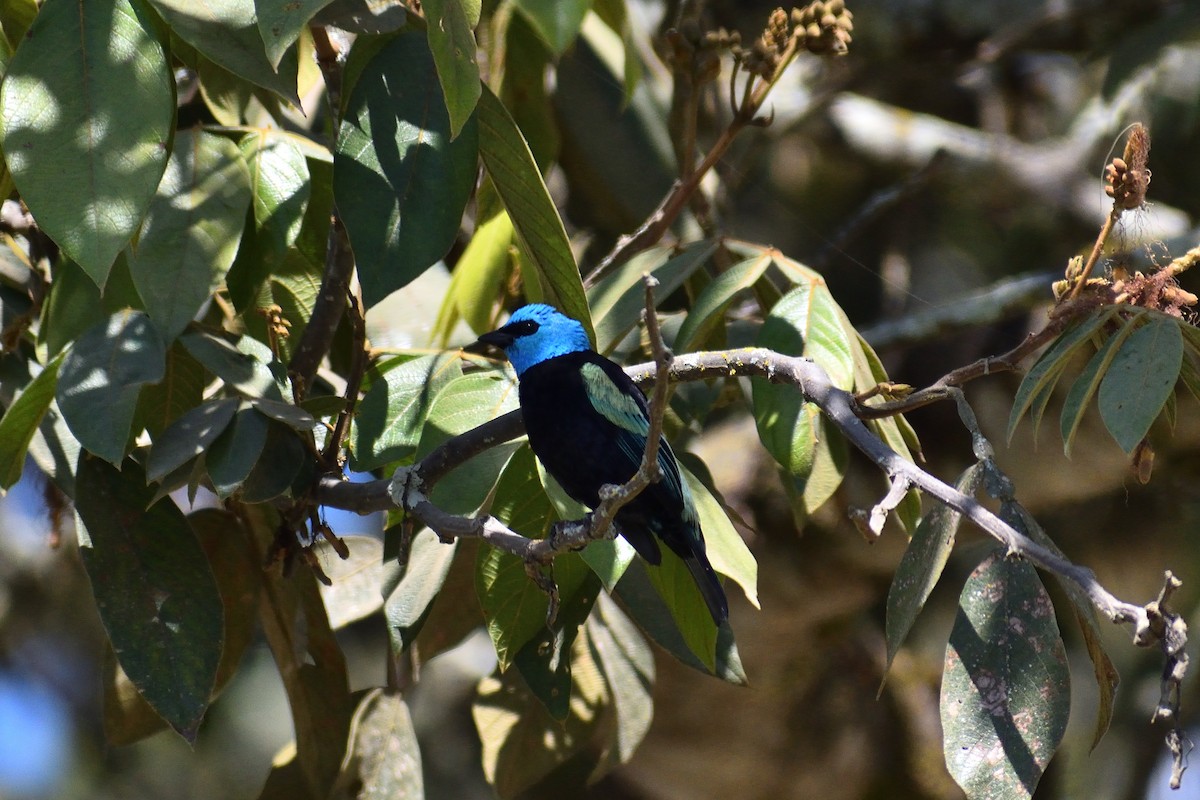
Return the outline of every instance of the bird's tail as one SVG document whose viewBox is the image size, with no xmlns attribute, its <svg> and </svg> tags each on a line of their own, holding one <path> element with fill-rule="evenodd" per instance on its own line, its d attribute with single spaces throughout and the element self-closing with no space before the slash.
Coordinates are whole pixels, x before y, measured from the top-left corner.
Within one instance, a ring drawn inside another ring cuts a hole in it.
<svg viewBox="0 0 1200 800">
<path fill-rule="evenodd" d="M 712 616 L 715 623 L 718 627 L 728 618 L 728 608 L 727 599 L 717 575 L 704 555 L 692 553 L 683 557 L 684 562 L 692 576 Z"/>
</svg>

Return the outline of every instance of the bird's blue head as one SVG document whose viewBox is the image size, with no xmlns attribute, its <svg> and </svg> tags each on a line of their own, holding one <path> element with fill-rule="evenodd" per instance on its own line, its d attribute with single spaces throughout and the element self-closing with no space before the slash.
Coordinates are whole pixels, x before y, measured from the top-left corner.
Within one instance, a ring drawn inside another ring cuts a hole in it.
<svg viewBox="0 0 1200 800">
<path fill-rule="evenodd" d="M 505 326 L 480 336 L 478 342 L 503 348 L 519 377 L 528 368 L 545 360 L 570 353 L 590 350 L 590 342 L 582 324 L 545 304 L 528 304 L 514 312 Z"/>
</svg>

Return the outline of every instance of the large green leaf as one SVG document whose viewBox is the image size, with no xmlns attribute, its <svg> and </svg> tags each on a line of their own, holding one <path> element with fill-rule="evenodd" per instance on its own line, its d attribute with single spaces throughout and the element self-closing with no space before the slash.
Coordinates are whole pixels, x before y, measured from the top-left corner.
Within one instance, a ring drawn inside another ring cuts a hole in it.
<svg viewBox="0 0 1200 800">
<path fill-rule="evenodd" d="M 477 46 L 473 29 L 480 22 L 481 0 L 425 0 L 422 6 L 427 18 L 429 43 L 433 55 L 451 123 L 451 137 L 457 137 L 474 111 L 481 93 L 479 69 L 476 57 Z"/>
<path fill-rule="evenodd" d="M 56 396 L 59 408 L 73 434 L 85 448 L 115 465 L 120 464 L 124 457 L 141 388 L 144 384 L 157 382 L 163 378 L 166 352 L 160 335 L 143 311 L 119 312 L 85 333 L 68 352 L 60 368 Z"/>
<path fill-rule="evenodd" d="M 653 691 L 655 672 L 653 653 L 635 626 L 608 596 L 601 594 L 598 598 L 595 611 L 588 617 L 586 630 L 594 661 L 600 665 L 606 680 L 616 717 L 609 760 L 611 764 L 625 763 L 629 760 L 649 729 L 653 716 Z"/>
<path fill-rule="evenodd" d="M 157 436 L 169 425 L 190 409 L 200 404 L 205 386 L 210 379 L 204 369 L 177 341 L 167 352 L 163 378 L 156 383 L 145 386 L 139 395 L 135 423 L 147 430 L 152 438 Z"/>
<path fill-rule="evenodd" d="M 256 354 L 242 349 L 221 336 L 201 330 L 189 330 L 180 337 L 180 341 L 190 354 L 214 375 L 240 394 L 249 398 L 263 397 L 279 401 L 284 397 L 276 376 L 266 362 Z"/>
<path fill-rule="evenodd" d="M 248 166 L 256 231 L 255 242 L 258 252 L 270 266 L 281 261 L 287 249 L 296 243 L 304 220 L 311 191 L 310 173 L 307 160 L 291 136 L 278 131 L 266 129 L 247 134 L 239 143 L 240 151 Z"/>
<path fill-rule="evenodd" d="M 553 50 L 556 54 L 562 53 L 578 35 L 584 19 L 592 4 L 591 0 L 515 0 L 514 5 L 528 20 L 539 35 Z"/>
<path fill-rule="evenodd" d="M 478 335 L 494 328 L 496 301 L 505 280 L 509 277 L 513 264 L 512 251 L 515 231 L 511 219 L 506 211 L 501 209 L 476 227 L 475 232 L 455 267 L 448 290 L 438 317 L 433 339 L 444 347 L 448 342 L 460 318 Z"/>
<path fill-rule="evenodd" d="M 998 550 L 989 555 L 966 581 L 946 652 L 940 702 L 946 763 L 952 776 L 972 800 L 1030 798 L 1066 730 L 1070 701 L 1070 674 L 1052 603 L 1032 565 Z"/>
<path fill-rule="evenodd" d="M 173 79 L 165 52 L 138 6 L 126 0 L 49 0 L 42 7 L 8 67 L 0 93 L 0 142 L 19 192 L 41 228 L 102 287 L 114 259 L 138 228 L 166 166 L 175 106 Z"/>
<path fill-rule="evenodd" d="M 251 197 L 248 173 L 236 147 L 227 138 L 194 130 L 177 133 L 168 166 L 148 211 L 130 266 L 133 280 L 149 314 L 169 342 L 181 333 L 221 283 L 234 260 Z"/>
<path fill-rule="evenodd" d="M 816 407 L 806 402 L 796 387 L 755 377 L 752 384 L 754 413 L 759 436 L 766 449 L 792 478 L 795 493 L 804 500 L 804 512 L 810 513 L 830 496 L 840 482 L 844 467 L 844 458 L 839 465 L 838 453 L 829 442 L 832 432 L 825 430 Z M 842 314 L 823 280 L 814 272 L 805 269 L 802 282 L 775 304 L 759 332 L 756 344 L 781 353 L 811 358 L 827 372 L 834 386 L 848 391 L 854 388 L 854 360 L 851 340 L 840 322 Z M 812 496 L 808 495 L 810 481 L 814 482 Z"/>
<path fill-rule="evenodd" d="M 1146 435 L 1172 393 L 1181 370 L 1183 354 L 1183 339 L 1179 320 L 1158 316 L 1129 336 L 1114 358 L 1100 386 L 1098 397 L 1098 406 L 1106 427 L 1125 452 L 1130 454 Z"/>
<path fill-rule="evenodd" d="M 386 371 L 381 378 L 373 380 L 357 409 L 350 436 L 353 467 L 358 470 L 373 469 L 412 455 L 420 441 L 425 422 L 437 394 L 446 384 L 462 375 L 461 360 L 455 355 L 420 356 Z"/>
<path fill-rule="evenodd" d="M 953 547 L 962 515 L 948 506 L 940 504 L 924 517 L 913 533 L 912 538 L 896 570 L 887 599 L 886 627 L 887 665 L 889 669 L 906 637 L 941 575 Z M 976 463 L 967 469 L 956 482 L 956 489 L 972 498 L 984 474 L 982 465 Z"/>
<path fill-rule="evenodd" d="M 10 489 L 20 478 L 30 444 L 54 398 L 58 371 L 62 357 L 58 356 L 43 368 L 8 407 L 0 420 L 0 489 Z"/>
<path fill-rule="evenodd" d="M 181 511 L 172 502 L 151 503 L 153 496 L 139 465 L 129 459 L 117 469 L 98 458 L 83 455 L 78 466 L 76 508 L 79 518 L 80 553 L 90 578 L 98 611 L 124 670 L 146 700 L 187 740 L 193 741 L 214 687 L 223 641 L 223 603 L 207 559 Z"/>
<path fill-rule="evenodd" d="M 708 558 L 715 571 L 730 578 L 739 585 L 751 604 L 760 609 L 757 588 L 758 564 L 745 542 L 732 523 L 721 501 L 709 488 L 707 481 L 712 481 L 705 464 L 690 454 L 681 454 L 681 473 L 686 481 L 700 520 Z"/>
<path fill-rule="evenodd" d="M 269 426 L 266 418 L 255 409 L 242 407 L 238 410 L 227 427 L 214 441 L 206 453 L 205 462 L 215 492 L 222 500 L 234 493 L 248 478 L 258 461 L 266 444 Z"/>
<path fill-rule="evenodd" d="M 741 261 L 720 274 L 705 287 L 692 305 L 675 339 L 674 346 L 677 352 L 687 352 L 694 342 L 713 326 L 738 293 L 749 288 L 760 279 L 772 261 L 772 254 L 764 253 Z"/>
<path fill-rule="evenodd" d="M 422 33 L 411 31 L 396 36 L 365 65 L 351 93 L 342 122 L 335 151 L 334 194 L 355 253 L 364 302 L 369 308 L 417 277 L 446 254 L 459 230 L 463 210 L 475 184 L 479 134 L 474 123 L 468 123 L 452 141 L 449 117 L 427 41 Z"/>
<path fill-rule="evenodd" d="M 241 0 L 206 0 L 202 4 L 189 0 L 149 0 L 164 18 L 174 34 L 209 59 L 235 75 L 273 92 L 281 98 L 298 107 L 300 102 L 297 92 L 297 60 L 294 50 L 275 65 L 269 57 L 259 26 L 255 4 Z"/>
<path fill-rule="evenodd" d="M 128 270 L 128 249 L 119 253 L 111 269 L 103 291 L 98 287 L 79 265 L 64 257 L 54 266 L 48 300 L 43 305 L 43 314 L 38 331 L 39 344 L 44 344 L 49 354 L 57 354 L 85 331 L 113 314 L 126 308 L 144 309 Z"/>
<path fill-rule="evenodd" d="M 444 543 L 430 530 L 424 529 L 414 534 L 406 564 L 386 566 L 382 592 L 385 599 L 385 614 L 394 650 L 397 654 L 411 645 L 447 578 L 461 540 Z"/>
<path fill-rule="evenodd" d="M 485 86 L 478 105 L 479 149 L 483 162 L 512 221 L 528 258 L 527 265 L 536 277 L 543 299 L 583 324 L 594 342 L 595 338 L 591 316 L 581 277 L 562 223 L 525 138 L 499 99 Z"/>
</svg>

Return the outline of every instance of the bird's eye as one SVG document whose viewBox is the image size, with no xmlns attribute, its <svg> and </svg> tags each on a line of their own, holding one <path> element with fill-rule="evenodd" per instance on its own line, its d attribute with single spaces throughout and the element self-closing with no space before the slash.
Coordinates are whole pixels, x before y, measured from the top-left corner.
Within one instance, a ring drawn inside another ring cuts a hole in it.
<svg viewBox="0 0 1200 800">
<path fill-rule="evenodd" d="M 539 327 L 538 323 L 530 320 L 510 324 L 508 327 L 510 333 L 515 337 L 522 337 L 536 333 Z"/>
</svg>

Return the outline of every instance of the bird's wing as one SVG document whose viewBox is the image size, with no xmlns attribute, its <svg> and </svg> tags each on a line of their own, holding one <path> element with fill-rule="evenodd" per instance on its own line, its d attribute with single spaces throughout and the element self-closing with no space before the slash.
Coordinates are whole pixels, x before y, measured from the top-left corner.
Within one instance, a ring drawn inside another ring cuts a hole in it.
<svg viewBox="0 0 1200 800">
<path fill-rule="evenodd" d="M 641 463 L 649 430 L 648 408 L 636 387 L 630 382 L 628 389 L 624 389 L 613 380 L 599 364 L 586 363 L 580 368 L 587 396 L 593 408 L 619 429 L 617 442 L 621 450 L 629 458 L 634 470 Z M 688 487 L 682 479 L 674 456 L 666 440 L 661 438 L 657 458 L 663 481 L 672 492 L 683 499 L 685 514 L 693 517 L 695 513 Z"/>
</svg>

